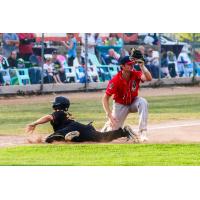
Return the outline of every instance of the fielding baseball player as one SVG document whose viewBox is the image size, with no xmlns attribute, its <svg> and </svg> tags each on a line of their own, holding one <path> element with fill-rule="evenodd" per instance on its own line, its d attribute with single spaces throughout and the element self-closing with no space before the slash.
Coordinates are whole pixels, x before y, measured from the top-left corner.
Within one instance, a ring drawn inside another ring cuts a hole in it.
<svg viewBox="0 0 200 200">
<path fill-rule="evenodd" d="M 151 73 L 148 70 L 144 65 L 144 59 L 140 51 L 133 49 L 130 56 L 126 56 L 122 58 L 120 62 L 121 66 L 121 71 L 109 81 L 105 94 L 102 101 L 104 110 L 105 110 L 108 120 L 105 125 L 102 129 L 102 131 L 116 130 L 120 127 L 123 127 L 124 122 L 128 114 L 130 113 L 139 112 L 139 131 L 137 134 L 141 142 L 148 140 L 147 135 L 147 130 L 148 108 L 148 104 L 146 100 L 142 97 L 138 97 L 138 93 L 140 82 L 151 81 L 152 79 Z M 113 107 L 112 112 L 109 106 L 109 101 L 112 95 L 113 97 Z M 134 65 L 138 65 L 140 69 L 139 71 L 134 70 Z"/>
<path fill-rule="evenodd" d="M 130 131 L 132 130 L 128 126 L 123 129 L 119 127 L 117 130 L 105 132 L 100 132 L 96 131 L 94 127 L 90 124 L 86 125 L 82 124 L 71 119 L 71 115 L 68 111 L 70 104 L 70 100 L 62 96 L 58 96 L 60 97 L 56 97 L 52 107 L 53 107 L 54 111 L 53 113 L 45 116 L 32 123 L 27 126 L 27 132 L 28 132 L 32 133 L 37 125 L 42 124 L 49 122 L 50 122 L 54 130 L 54 133 L 47 137 L 45 141 L 45 142 L 50 143 L 54 141 L 65 141 L 82 142 L 86 141 L 103 142 L 108 142 L 121 137 L 127 137 L 128 141 L 130 139 L 134 139 L 135 135 Z"/>
</svg>

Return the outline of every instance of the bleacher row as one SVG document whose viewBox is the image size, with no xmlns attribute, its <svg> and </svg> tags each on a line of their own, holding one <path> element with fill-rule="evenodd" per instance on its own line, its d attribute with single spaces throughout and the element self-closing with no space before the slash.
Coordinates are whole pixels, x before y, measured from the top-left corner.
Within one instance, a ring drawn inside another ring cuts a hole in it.
<svg viewBox="0 0 200 200">
<path fill-rule="evenodd" d="M 0 71 L 3 76 L 4 81 L 4 85 L 18 85 L 37 84 L 41 83 L 42 66 L 29 66 L 25 68 L 12 68 L 10 67 L 6 69 L 3 68 L 3 64 L 2 66 L 0 62 Z M 88 57 L 87 78 L 87 82 L 102 82 L 110 80 L 120 69 L 120 66 L 116 65 L 101 65 L 95 54 L 89 54 Z M 58 55 L 58 59 L 65 70 L 66 80 L 67 83 L 71 82 L 84 83 L 86 82 L 86 74 L 85 67 L 81 66 L 79 63 L 77 58 L 75 58 L 73 67 L 69 67 L 67 64 L 66 58 L 62 55 Z M 6 58 L 4 56 L 4 62 L 8 63 Z M 34 76 L 37 76 L 37 80 L 36 82 L 36 77 Z"/>
</svg>

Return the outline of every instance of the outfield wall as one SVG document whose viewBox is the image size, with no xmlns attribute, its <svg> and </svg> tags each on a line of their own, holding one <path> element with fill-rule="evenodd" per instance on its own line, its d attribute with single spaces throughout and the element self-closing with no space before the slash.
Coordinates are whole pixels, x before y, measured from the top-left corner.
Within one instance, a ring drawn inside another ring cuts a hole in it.
<svg viewBox="0 0 200 200">
<path fill-rule="evenodd" d="M 150 82 L 146 82 L 141 84 L 141 87 L 158 87 L 179 86 L 185 86 L 200 85 L 200 77 L 196 77 L 195 79 L 189 78 L 177 78 L 169 79 L 153 80 Z M 0 89 L 0 94 L 1 96 L 8 95 L 12 95 L 19 94 L 17 95 L 32 94 L 41 93 L 41 87 L 38 83 L 38 85 L 29 85 L 21 86 L 17 85 L 9 86 L 1 86 Z M 69 92 L 73 92 L 86 91 L 85 84 L 79 83 L 69 83 L 65 84 L 44 84 L 43 89 L 43 93 L 50 93 Z M 87 85 L 87 91 L 98 90 L 104 90 L 109 82 L 92 82 Z"/>
</svg>

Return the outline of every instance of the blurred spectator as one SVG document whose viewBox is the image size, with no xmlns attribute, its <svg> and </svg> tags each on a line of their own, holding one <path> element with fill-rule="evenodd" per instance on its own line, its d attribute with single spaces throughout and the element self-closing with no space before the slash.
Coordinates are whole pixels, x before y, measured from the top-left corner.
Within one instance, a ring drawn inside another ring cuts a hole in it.
<svg viewBox="0 0 200 200">
<path fill-rule="evenodd" d="M 119 34 L 116 34 L 116 46 L 118 46 L 123 47 L 124 43 L 123 39 L 122 38 L 117 35 Z"/>
<path fill-rule="evenodd" d="M 12 51 L 9 57 L 8 58 L 8 62 L 10 67 L 13 68 L 17 68 L 17 63 L 18 65 L 17 58 L 17 52 L 16 51 Z"/>
<path fill-rule="evenodd" d="M 124 33 L 122 34 L 123 36 L 124 42 L 128 43 L 129 45 L 134 44 L 138 44 L 138 38 L 139 40 L 138 35 L 138 33 Z"/>
<path fill-rule="evenodd" d="M 56 74 L 60 74 L 59 75 L 61 82 L 64 82 L 62 83 L 66 82 L 66 79 L 65 70 L 61 63 L 60 62 L 57 58 L 58 53 L 57 50 L 54 50 L 52 53 L 52 61 L 54 69 L 54 73 Z"/>
<path fill-rule="evenodd" d="M 178 57 L 178 72 L 180 77 L 189 77 L 192 72 L 191 67 L 192 63 L 190 57 L 188 55 L 188 51 L 183 47 L 182 51 L 181 52 Z"/>
<path fill-rule="evenodd" d="M 68 37 L 69 37 L 68 43 L 64 42 L 64 41 L 62 42 L 64 46 L 68 49 L 68 54 L 67 52 L 68 58 L 68 66 L 73 66 L 73 62 L 74 60 L 77 55 L 77 42 L 75 37 L 73 33 L 68 33 Z"/>
<path fill-rule="evenodd" d="M 139 47 L 138 45 L 138 49 L 142 54 L 144 58 L 145 55 L 145 47 L 141 45 Z"/>
<path fill-rule="evenodd" d="M 108 40 L 109 40 L 108 43 L 109 46 L 116 46 L 117 42 L 116 34 L 114 33 L 110 33 Z"/>
<path fill-rule="evenodd" d="M 123 47 L 120 51 L 120 57 L 122 57 L 129 56 L 129 52 L 124 48 Z"/>
<path fill-rule="evenodd" d="M 4 85 L 4 81 L 3 76 L 1 70 L 0 71 L 0 86 Z"/>
<path fill-rule="evenodd" d="M 147 61 L 146 58 L 147 57 L 145 53 L 145 47 L 141 45 L 138 47 L 138 51 L 139 49 L 142 54 L 145 60 L 145 65 Z"/>
<path fill-rule="evenodd" d="M 48 56 L 47 55 L 46 60 L 43 66 L 44 70 L 44 83 L 54 83 L 52 82 L 58 83 L 62 83 L 61 81 L 58 73 L 57 70 L 54 69 L 54 66 L 51 60 L 51 58 L 52 57 Z"/>
<path fill-rule="evenodd" d="M 25 61 L 29 61 L 29 57 L 33 54 L 33 50 L 32 50 L 35 40 L 36 42 L 36 38 L 35 34 L 31 33 L 19 33 L 18 35 L 20 43 L 19 46 L 19 57 L 23 58 Z"/>
<path fill-rule="evenodd" d="M 200 63 L 200 49 L 195 49 L 194 52 L 194 61 L 198 63 Z"/>
<path fill-rule="evenodd" d="M 99 33 L 95 33 L 94 37 L 95 41 L 95 46 L 96 44 L 95 49 L 95 54 L 98 58 L 99 56 L 99 52 L 98 54 L 97 46 L 102 46 L 103 44 L 102 38 L 99 36 Z"/>
<path fill-rule="evenodd" d="M 31 65 L 31 66 L 36 67 L 37 67 L 41 66 L 41 57 L 39 56 L 35 56 L 37 55 L 33 54 L 29 57 L 29 61 Z"/>
<path fill-rule="evenodd" d="M 2 56 L 2 39 L 3 33 L 0 33 L 0 53 Z"/>
<path fill-rule="evenodd" d="M 99 33 L 95 33 L 94 37 L 96 46 L 102 46 L 103 44 L 102 38 L 99 36 Z"/>
<path fill-rule="evenodd" d="M 108 54 L 105 58 L 105 61 L 108 66 L 110 64 L 117 65 L 119 64 L 120 53 L 119 55 L 114 49 L 109 49 Z"/>
<path fill-rule="evenodd" d="M 153 45 L 158 45 L 159 43 L 159 39 L 156 33 L 153 33 L 153 35 L 150 35 L 153 37 L 154 41 L 153 40 Z"/>
<path fill-rule="evenodd" d="M 149 33 L 145 36 L 144 41 L 144 43 L 150 45 L 158 45 L 159 44 L 159 40 L 157 34 L 155 33 Z"/>
<path fill-rule="evenodd" d="M 1 69 L 5 69 L 9 68 L 9 64 L 6 57 L 4 57 L 0 55 L 0 69 L 3 68 Z"/>
<path fill-rule="evenodd" d="M 2 51 L 3 57 L 4 55 L 7 59 L 9 57 L 12 51 L 14 51 L 18 52 L 19 50 L 19 39 L 16 33 L 4 33 L 3 36 L 3 47 Z"/>
<path fill-rule="evenodd" d="M 198 76 L 200 76 L 200 50 L 199 49 L 195 49 L 194 52 L 194 57 L 195 71 Z"/>
<path fill-rule="evenodd" d="M 4 57 L 0 56 L 0 86 L 4 85 L 3 72 L 1 70 L 5 69 L 4 68 L 2 64 L 3 58 Z"/>
<path fill-rule="evenodd" d="M 96 44 L 95 39 L 93 34 L 89 33 L 87 33 L 88 43 L 88 54 L 95 54 L 95 48 Z M 81 45 L 82 43 L 81 50 L 81 64 L 84 65 L 85 65 L 85 34 L 83 34 L 81 40 Z"/>
<path fill-rule="evenodd" d="M 21 58 L 20 57 L 17 61 L 17 68 L 25 68 L 25 63 L 23 59 Z"/>
<path fill-rule="evenodd" d="M 167 61 L 169 73 L 172 78 L 177 76 L 176 68 L 176 64 L 177 62 L 175 54 L 171 51 L 168 51 L 167 54 Z"/>
<path fill-rule="evenodd" d="M 164 76 L 164 77 L 169 78 L 170 78 L 170 76 L 168 66 L 167 52 L 165 50 L 163 53 L 162 51 L 161 60 L 161 70 Z"/>
<path fill-rule="evenodd" d="M 152 38 L 150 34 L 147 34 L 144 39 L 144 44 L 151 45 L 153 45 L 154 40 L 153 36 Z"/>
<path fill-rule="evenodd" d="M 151 49 L 150 47 L 147 51 L 147 62 L 146 66 L 147 66 L 151 73 L 153 78 L 156 79 L 159 77 L 159 55 L 157 51 L 153 51 L 152 47 Z"/>
</svg>

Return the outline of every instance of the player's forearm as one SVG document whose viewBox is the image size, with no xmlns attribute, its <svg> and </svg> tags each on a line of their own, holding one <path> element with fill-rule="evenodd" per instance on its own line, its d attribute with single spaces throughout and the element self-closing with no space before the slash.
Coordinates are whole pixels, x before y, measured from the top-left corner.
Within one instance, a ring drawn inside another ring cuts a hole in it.
<svg viewBox="0 0 200 200">
<path fill-rule="evenodd" d="M 32 123 L 32 125 L 37 126 L 37 125 L 46 123 L 54 119 L 53 118 L 51 115 L 47 115 L 39 119 Z"/>
<path fill-rule="evenodd" d="M 152 76 L 148 69 L 144 66 L 146 65 L 144 65 L 140 67 L 142 71 L 142 72 L 144 75 L 146 79 L 146 81 L 151 81 L 152 80 Z"/>
<path fill-rule="evenodd" d="M 112 113 L 111 112 L 109 104 L 109 99 L 110 97 L 105 94 L 102 100 L 102 102 L 104 110 L 105 111 L 107 116 L 108 116 Z"/>
</svg>

